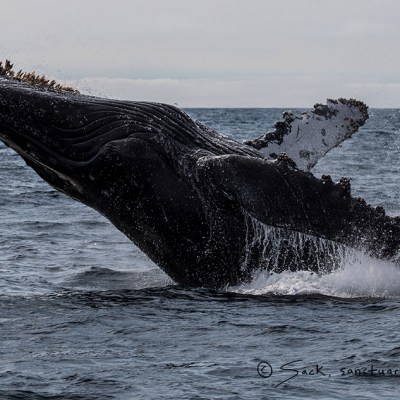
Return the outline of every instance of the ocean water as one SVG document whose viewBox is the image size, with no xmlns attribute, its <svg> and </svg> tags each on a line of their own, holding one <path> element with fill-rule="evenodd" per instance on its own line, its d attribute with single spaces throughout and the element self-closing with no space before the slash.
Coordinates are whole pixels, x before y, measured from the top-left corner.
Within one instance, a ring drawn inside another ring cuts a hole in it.
<svg viewBox="0 0 400 400">
<path fill-rule="evenodd" d="M 106 220 L 94 211 L 55 191 L 44 182 L 11 150 L 0 144 L 0 399 L 344 399 L 394 399 L 400 387 L 400 270 L 394 265 L 351 252 L 335 272 L 324 276 L 303 272 L 274 274 L 258 273 L 253 282 L 219 291 L 179 287 Z M 316 175 L 329 174 L 337 180 L 343 175 L 351 178 L 353 193 L 363 197 L 372 205 L 383 205 L 391 216 L 400 214 L 399 184 L 400 138 L 400 110 L 371 110 L 369 121 L 358 133 L 320 161 L 313 171 Z M 216 129 L 239 140 L 256 137 L 270 129 L 283 110 L 277 109 L 189 109 L 189 114 Z"/>
</svg>

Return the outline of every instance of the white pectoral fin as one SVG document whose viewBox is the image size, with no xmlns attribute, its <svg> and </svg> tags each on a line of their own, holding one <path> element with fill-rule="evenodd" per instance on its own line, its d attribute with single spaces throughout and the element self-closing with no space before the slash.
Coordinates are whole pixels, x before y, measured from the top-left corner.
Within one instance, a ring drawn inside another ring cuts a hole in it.
<svg viewBox="0 0 400 400">
<path fill-rule="evenodd" d="M 274 159 L 278 153 L 286 153 L 296 163 L 298 168 L 307 171 L 311 169 L 321 157 L 333 148 L 338 146 L 341 142 L 350 137 L 363 125 L 368 118 L 368 108 L 362 101 L 341 99 L 335 100 L 328 99 L 326 105 L 316 104 L 313 110 L 305 112 L 298 116 L 289 111 L 283 112 L 283 121 L 278 121 L 275 125 L 275 131 L 266 134 L 258 139 L 244 143 L 256 148 Z"/>
</svg>

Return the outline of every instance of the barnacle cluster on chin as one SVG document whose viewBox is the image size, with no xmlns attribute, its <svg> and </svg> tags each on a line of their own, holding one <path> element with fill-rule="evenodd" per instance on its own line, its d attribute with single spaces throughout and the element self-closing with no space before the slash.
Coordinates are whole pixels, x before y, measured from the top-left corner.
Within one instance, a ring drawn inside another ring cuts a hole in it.
<svg viewBox="0 0 400 400">
<path fill-rule="evenodd" d="M 0 74 L 9 78 L 17 81 L 26 83 L 37 86 L 41 86 L 48 87 L 52 89 L 70 92 L 79 93 L 79 91 L 69 86 L 63 85 L 47 78 L 43 75 L 37 75 L 36 72 L 24 72 L 20 69 L 17 73 L 13 69 L 13 64 L 7 59 L 4 64 L 0 60 Z"/>
</svg>

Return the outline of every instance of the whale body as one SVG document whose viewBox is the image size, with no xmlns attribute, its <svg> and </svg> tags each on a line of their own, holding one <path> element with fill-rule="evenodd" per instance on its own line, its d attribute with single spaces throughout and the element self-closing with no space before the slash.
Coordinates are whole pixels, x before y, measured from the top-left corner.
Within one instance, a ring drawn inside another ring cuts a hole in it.
<svg viewBox="0 0 400 400">
<path fill-rule="evenodd" d="M 366 106 L 352 100 L 330 100 L 326 106 L 319 105 L 310 113 L 301 117 L 286 117 L 274 132 L 247 144 L 239 143 L 193 120 L 184 112 L 173 106 L 159 103 L 113 100 L 84 95 L 37 80 L 16 78 L 7 67 L 0 70 L 0 140 L 13 149 L 46 181 L 56 189 L 95 209 L 106 217 L 144 252 L 176 282 L 184 285 L 219 288 L 249 280 L 259 268 L 277 272 L 284 270 L 310 270 L 323 273 L 336 268 L 338 259 L 346 247 L 360 249 L 377 258 L 397 261 L 400 242 L 400 224 L 398 218 L 387 217 L 382 207 L 370 207 L 364 200 L 352 198 L 349 181 L 344 178 L 336 184 L 327 175 L 319 179 L 308 171 L 322 155 L 354 132 L 366 119 Z M 340 108 L 346 109 L 344 129 L 335 130 L 334 124 L 322 129 L 323 122 L 341 117 Z M 327 137 L 322 147 L 317 140 L 307 140 L 307 135 L 319 137 L 321 132 Z M 307 122 L 320 131 L 307 131 Z"/>
</svg>

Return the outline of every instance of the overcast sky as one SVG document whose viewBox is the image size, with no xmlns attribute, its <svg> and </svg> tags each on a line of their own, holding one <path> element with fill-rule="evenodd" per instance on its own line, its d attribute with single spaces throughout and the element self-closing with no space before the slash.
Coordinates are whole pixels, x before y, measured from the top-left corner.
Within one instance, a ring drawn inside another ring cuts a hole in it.
<svg viewBox="0 0 400 400">
<path fill-rule="evenodd" d="M 400 107 L 400 0 L 394 0 L 242 0 L 67 0 L 21 0 L 4 2 L 1 7 L 1 39 L 0 58 L 9 58 L 15 63 L 15 67 L 48 75 L 62 81 L 72 81 L 82 92 L 124 99 L 160 101 L 187 107 L 193 106 L 212 107 L 310 107 L 316 102 L 324 102 L 326 98 L 351 97 L 363 100 L 372 107 Z"/>
</svg>

